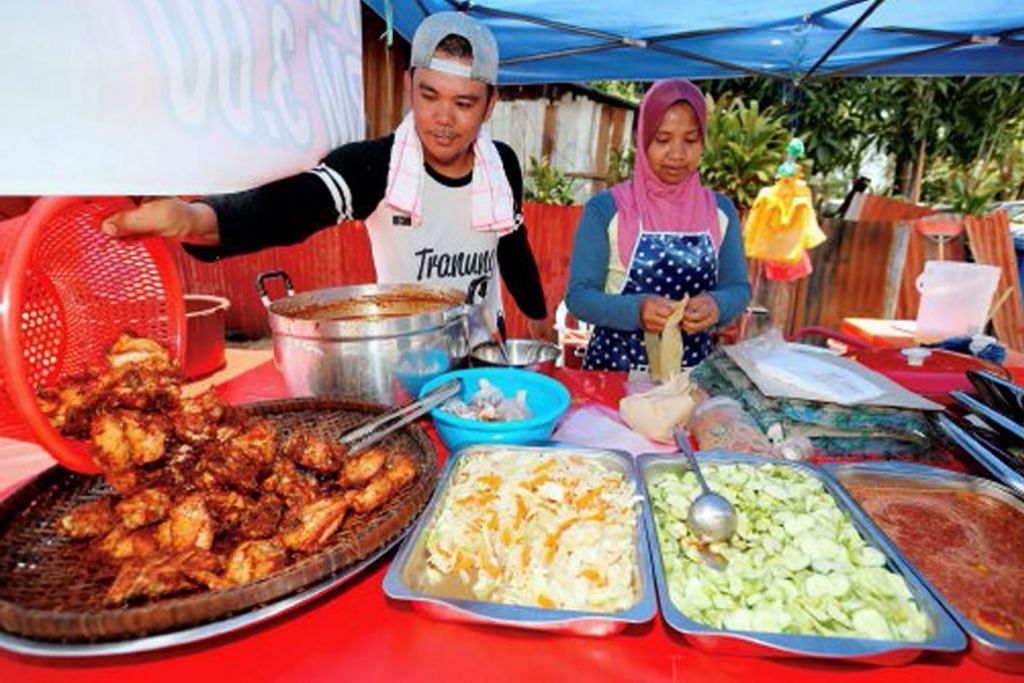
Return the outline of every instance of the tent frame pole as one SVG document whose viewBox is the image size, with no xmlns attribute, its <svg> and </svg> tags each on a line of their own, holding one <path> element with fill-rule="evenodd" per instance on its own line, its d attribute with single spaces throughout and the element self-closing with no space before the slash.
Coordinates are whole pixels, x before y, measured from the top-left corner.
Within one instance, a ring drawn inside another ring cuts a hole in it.
<svg viewBox="0 0 1024 683">
<path fill-rule="evenodd" d="M 749 75 L 759 75 L 779 79 L 781 76 L 772 72 L 754 69 L 726 61 L 659 44 L 657 41 L 671 39 L 667 37 L 661 37 L 634 39 L 623 36 L 510 11 L 496 9 L 463 1 L 447 0 L 449 5 L 456 11 L 486 15 L 530 23 L 553 29 L 614 41 L 618 46 L 652 50 L 716 66 Z M 573 54 L 599 51 L 616 47 L 616 45 L 606 44 L 602 46 L 589 46 L 585 48 L 573 48 L 582 52 L 556 51 L 501 60 L 501 64 L 521 63 L 546 59 Z M 734 30 L 731 27 L 694 32 L 696 35 Z M 683 37 L 676 35 L 676 39 Z"/>
<path fill-rule="evenodd" d="M 948 40 L 967 40 L 976 44 L 988 44 L 1020 48 L 1024 48 L 1024 40 L 1015 39 L 1008 36 L 1024 29 L 1018 28 L 997 35 L 969 34 L 964 33 L 890 26 L 891 27 L 877 27 L 872 30 L 897 33 Z"/>
<path fill-rule="evenodd" d="M 858 29 L 885 0 L 871 0 L 871 4 L 842 34 L 815 63 L 810 69 L 798 76 L 757 69 L 662 44 L 668 41 L 738 31 L 741 27 L 726 27 L 668 34 L 643 38 L 633 38 L 520 13 L 489 7 L 465 0 L 445 0 L 453 10 L 465 13 L 473 13 L 529 23 L 556 30 L 602 39 L 607 42 L 596 45 L 545 52 L 501 60 L 502 65 L 515 64 L 574 55 L 599 52 L 629 47 L 660 52 L 734 71 L 739 74 L 764 76 L 780 80 L 792 79 L 793 87 L 798 91 L 809 79 L 830 76 L 856 75 L 867 70 L 976 45 L 1024 48 L 1024 39 L 1013 37 L 1024 32 L 1024 27 L 1018 27 L 991 34 L 969 34 L 957 32 L 894 26 L 874 27 L 872 31 L 889 32 L 950 40 L 942 44 L 874 61 L 831 69 L 823 69 L 829 59 Z M 870 0 L 841 0 L 833 4 L 803 16 L 804 23 L 813 23 L 827 15 L 865 3 Z M 425 17 L 431 14 L 422 0 L 413 0 Z"/>
<path fill-rule="evenodd" d="M 800 77 L 796 84 L 796 88 L 798 89 L 811 78 L 818 70 L 853 34 L 870 16 L 876 10 L 883 4 L 885 0 L 874 0 L 872 3 L 842 34 L 816 62 L 811 68 Z"/>
<path fill-rule="evenodd" d="M 844 67 L 826 72 L 824 76 L 844 75 L 858 72 L 874 68 L 934 54 L 938 54 L 959 48 L 979 44 L 975 36 L 967 36 L 960 39 L 930 48 L 903 54 L 872 62 Z M 993 34 L 989 37 L 997 38 L 1001 41 L 1008 36 L 1021 32 L 1024 28 L 1018 27 Z"/>
</svg>

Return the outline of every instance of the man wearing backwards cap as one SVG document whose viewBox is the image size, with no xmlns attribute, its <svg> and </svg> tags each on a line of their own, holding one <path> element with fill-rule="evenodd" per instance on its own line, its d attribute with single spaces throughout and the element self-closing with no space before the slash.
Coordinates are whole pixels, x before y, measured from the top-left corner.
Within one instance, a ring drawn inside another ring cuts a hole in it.
<svg viewBox="0 0 1024 683">
<path fill-rule="evenodd" d="M 481 128 L 495 107 L 498 55 L 496 43 L 489 29 L 463 14 L 445 11 L 425 18 L 414 35 L 405 86 L 411 97 L 411 110 L 394 133 L 381 139 L 351 143 L 331 151 L 315 169 L 243 192 L 208 197 L 194 203 L 172 198 L 156 200 L 106 219 L 103 230 L 116 237 L 160 236 L 181 240 L 192 255 L 207 261 L 273 246 L 299 243 L 319 230 L 350 218 L 366 221 L 379 283 L 411 282 L 464 289 L 480 275 L 489 275 L 488 308 L 501 310 L 498 271 L 520 309 L 527 315 L 533 337 L 549 337 L 551 330 L 538 271 L 521 218 L 522 176 L 516 155 L 506 144 L 493 142 Z"/>
</svg>

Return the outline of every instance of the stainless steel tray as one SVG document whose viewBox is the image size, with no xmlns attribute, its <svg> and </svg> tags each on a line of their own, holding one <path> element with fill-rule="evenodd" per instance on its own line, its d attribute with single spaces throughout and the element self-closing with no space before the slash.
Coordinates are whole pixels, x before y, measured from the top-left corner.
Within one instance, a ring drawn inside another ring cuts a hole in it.
<svg viewBox="0 0 1024 683">
<path fill-rule="evenodd" d="M 383 583 L 385 593 L 393 599 L 411 602 L 414 609 L 435 618 L 446 620 L 498 625 L 588 636 L 607 636 L 622 630 L 630 623 L 644 623 L 653 619 L 656 613 L 655 592 L 650 559 L 646 539 L 647 518 L 642 507 L 637 506 L 637 525 L 635 537 L 637 563 L 635 575 L 639 589 L 638 601 L 629 609 L 618 613 L 548 609 L 435 596 L 415 588 L 413 578 L 424 559 L 425 532 L 431 528 L 448 489 L 450 479 L 462 460 L 476 453 L 499 449 L 516 453 L 562 452 L 600 459 L 606 467 L 623 473 L 634 486 L 638 497 L 641 493 L 631 456 L 622 452 L 552 443 L 537 447 L 482 445 L 468 447 L 449 457 L 432 500 L 390 566 Z"/>
<path fill-rule="evenodd" d="M 871 463 L 843 464 L 825 464 L 826 471 L 843 487 L 849 484 L 864 484 L 878 486 L 895 484 L 901 487 L 926 487 L 930 489 L 941 488 L 956 491 L 966 491 L 995 498 L 1024 512 L 1024 503 L 1005 487 L 985 479 L 936 468 L 904 463 Z M 1011 672 L 1024 672 L 1024 644 L 1004 639 L 983 630 L 950 603 L 912 563 L 911 569 L 921 582 L 927 587 L 967 634 L 971 656 L 984 665 Z M 872 522 L 885 544 L 900 552 L 894 542 L 885 535 L 883 530 Z M 843 494 L 855 505 L 854 497 L 844 490 Z"/>
<path fill-rule="evenodd" d="M 690 619 L 671 601 L 647 485 L 650 477 L 665 471 L 689 469 L 686 461 L 674 455 L 644 454 L 638 460 L 639 476 L 644 485 L 644 501 L 660 606 L 666 622 L 695 646 L 712 652 L 735 655 L 783 657 L 804 656 L 840 659 L 880 665 L 900 665 L 912 661 L 925 651 L 958 652 L 966 647 L 966 639 L 956 624 L 933 597 L 900 554 L 881 541 L 877 530 L 856 506 L 852 506 L 840 488 L 820 469 L 812 465 L 736 453 L 703 452 L 699 454 L 701 462 L 712 464 L 779 465 L 796 468 L 821 482 L 867 542 L 886 555 L 889 569 L 904 577 L 918 604 L 927 615 L 932 625 L 931 637 L 921 642 L 912 642 L 727 630 L 714 628 Z"/>
<path fill-rule="evenodd" d="M 946 415 L 938 414 L 935 421 L 942 431 L 965 451 L 994 477 L 1012 489 L 1017 495 L 1024 496 L 1024 476 L 1009 465 Z"/>
<path fill-rule="evenodd" d="M 167 649 L 202 641 L 255 626 L 298 608 L 343 585 L 390 551 L 406 537 L 411 526 L 370 556 L 342 573 L 328 578 L 296 594 L 234 616 L 208 624 L 146 637 L 101 643 L 64 643 L 33 640 L 0 632 L 0 649 L 24 655 L 53 658 L 82 658 L 127 655 Z"/>
</svg>

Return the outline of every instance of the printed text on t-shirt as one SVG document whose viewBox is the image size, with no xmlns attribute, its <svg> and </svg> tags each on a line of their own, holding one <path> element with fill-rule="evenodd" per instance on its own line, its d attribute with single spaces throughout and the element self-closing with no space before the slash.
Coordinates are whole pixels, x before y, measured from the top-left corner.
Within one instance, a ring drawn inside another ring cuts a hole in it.
<svg viewBox="0 0 1024 683">
<path fill-rule="evenodd" d="M 438 253 L 432 248 L 424 248 L 414 253 L 420 258 L 417 280 L 485 275 L 492 273 L 494 268 L 495 249 L 485 250 L 474 253 L 459 252 L 451 253 Z"/>
</svg>

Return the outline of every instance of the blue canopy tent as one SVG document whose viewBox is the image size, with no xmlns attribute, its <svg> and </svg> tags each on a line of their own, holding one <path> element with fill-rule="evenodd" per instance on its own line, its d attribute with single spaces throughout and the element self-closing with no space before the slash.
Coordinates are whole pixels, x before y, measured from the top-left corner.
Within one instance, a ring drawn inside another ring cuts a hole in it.
<svg viewBox="0 0 1024 683">
<path fill-rule="evenodd" d="M 656 2 L 629 0 L 489 0 L 481 3 L 446 0 L 365 0 L 369 5 L 407 39 L 426 15 L 445 10 L 463 11 L 489 26 L 497 38 L 502 59 L 499 80 L 506 85 L 612 79 L 651 80 L 665 77 L 714 78 L 764 75 L 799 83 L 822 76 L 1011 74 L 1024 72 L 1024 0 L 707 0 Z"/>
</svg>

